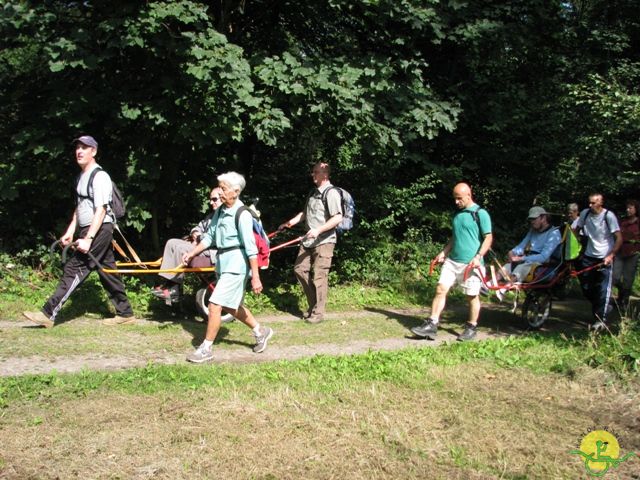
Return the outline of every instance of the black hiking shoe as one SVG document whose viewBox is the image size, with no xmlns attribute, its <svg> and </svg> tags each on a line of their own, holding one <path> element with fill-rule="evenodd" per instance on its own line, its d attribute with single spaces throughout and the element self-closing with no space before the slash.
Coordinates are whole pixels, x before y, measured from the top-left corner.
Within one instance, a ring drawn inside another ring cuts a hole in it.
<svg viewBox="0 0 640 480">
<path fill-rule="evenodd" d="M 431 319 L 427 319 L 429 320 L 424 321 L 422 325 L 411 328 L 411 332 L 415 335 L 422 338 L 427 338 L 431 340 L 435 340 L 437 335 L 437 324 Z"/>
<path fill-rule="evenodd" d="M 477 333 L 477 327 L 469 323 L 467 323 L 466 322 L 464 331 L 457 337 L 457 341 L 469 341 L 474 339 Z"/>
</svg>

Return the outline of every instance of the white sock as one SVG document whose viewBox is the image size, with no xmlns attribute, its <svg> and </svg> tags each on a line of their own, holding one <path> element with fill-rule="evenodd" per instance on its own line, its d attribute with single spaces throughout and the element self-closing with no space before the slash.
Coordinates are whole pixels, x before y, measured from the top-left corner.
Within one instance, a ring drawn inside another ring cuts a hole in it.
<svg viewBox="0 0 640 480">
<path fill-rule="evenodd" d="M 439 319 L 430 318 L 431 322 L 435 325 L 438 325 L 439 323 Z"/>
<path fill-rule="evenodd" d="M 256 335 L 260 335 L 261 333 L 261 327 L 259 323 L 252 329 Z"/>
<path fill-rule="evenodd" d="M 210 341 L 205 339 L 202 344 L 206 349 L 210 349 L 212 347 L 213 341 Z"/>
</svg>

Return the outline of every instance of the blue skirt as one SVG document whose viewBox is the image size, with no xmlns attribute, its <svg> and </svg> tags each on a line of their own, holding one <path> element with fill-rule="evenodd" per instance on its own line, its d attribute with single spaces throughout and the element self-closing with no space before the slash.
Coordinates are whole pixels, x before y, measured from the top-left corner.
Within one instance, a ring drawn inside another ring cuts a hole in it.
<svg viewBox="0 0 640 480">
<path fill-rule="evenodd" d="M 209 302 L 218 305 L 236 310 L 242 305 L 245 292 L 245 288 L 248 277 L 246 274 L 228 273 L 222 273 L 218 278 L 215 288 L 210 298 Z"/>
</svg>

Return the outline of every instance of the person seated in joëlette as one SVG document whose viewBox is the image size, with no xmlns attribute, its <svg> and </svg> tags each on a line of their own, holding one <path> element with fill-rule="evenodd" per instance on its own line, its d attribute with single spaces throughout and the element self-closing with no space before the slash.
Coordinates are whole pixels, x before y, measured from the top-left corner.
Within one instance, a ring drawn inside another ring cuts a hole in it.
<svg viewBox="0 0 640 480">
<path fill-rule="evenodd" d="M 221 204 L 220 191 L 220 187 L 215 187 L 210 191 L 209 198 L 209 203 L 211 207 L 211 211 L 192 229 L 187 237 L 183 239 L 173 238 L 167 241 L 165 245 L 160 270 L 172 270 L 182 265 L 182 259 L 185 253 L 190 252 L 200 241 L 202 236 L 208 229 L 215 211 Z M 184 274 L 171 272 L 164 272 L 159 274 L 160 279 L 160 283 L 153 288 L 152 292 L 154 296 L 166 300 L 180 297 Z M 208 267 L 214 265 L 216 256 L 215 250 L 207 249 L 197 256 L 190 262 L 190 266 L 197 267 Z"/>
</svg>

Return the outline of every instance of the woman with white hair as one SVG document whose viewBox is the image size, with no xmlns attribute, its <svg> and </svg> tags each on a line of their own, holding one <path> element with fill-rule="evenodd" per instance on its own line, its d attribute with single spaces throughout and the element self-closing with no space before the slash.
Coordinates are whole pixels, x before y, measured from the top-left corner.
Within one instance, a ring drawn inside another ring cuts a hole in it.
<svg viewBox="0 0 640 480">
<path fill-rule="evenodd" d="M 244 293 L 247 279 L 251 278 L 252 291 L 258 295 L 262 290 L 257 259 L 258 250 L 253 233 L 253 218 L 250 212 L 246 211 L 241 212 L 236 223 L 236 213 L 244 205 L 239 196 L 246 184 L 244 177 L 236 172 L 227 172 L 217 177 L 222 206 L 217 209 L 209 227 L 196 247 L 190 252 L 183 255 L 183 264 L 188 264 L 192 258 L 214 244 L 217 250 L 216 259 L 216 272 L 218 280 L 209 301 L 209 311 L 207 328 L 204 341 L 195 351 L 186 357 L 189 362 L 202 363 L 213 359 L 212 346 L 220 328 L 222 309 L 229 313 L 252 329 L 257 343 L 253 348 L 253 352 L 260 353 L 266 349 L 268 340 L 273 336 L 273 329 L 259 324 L 251 313 L 243 304 Z"/>
</svg>

